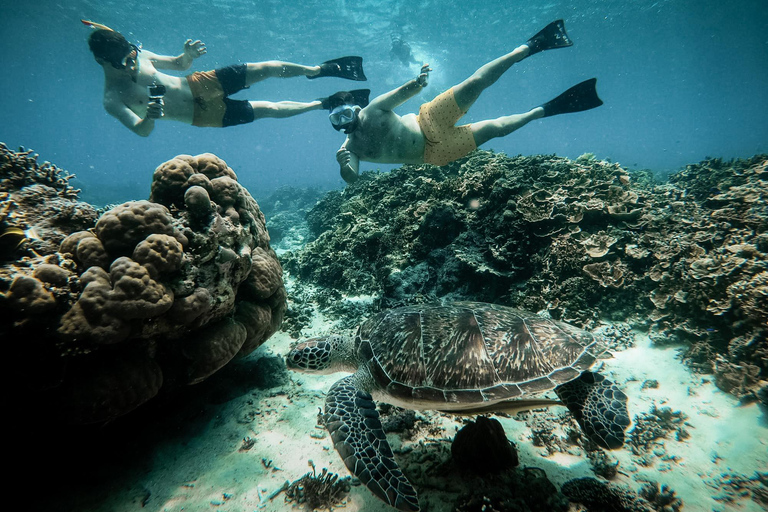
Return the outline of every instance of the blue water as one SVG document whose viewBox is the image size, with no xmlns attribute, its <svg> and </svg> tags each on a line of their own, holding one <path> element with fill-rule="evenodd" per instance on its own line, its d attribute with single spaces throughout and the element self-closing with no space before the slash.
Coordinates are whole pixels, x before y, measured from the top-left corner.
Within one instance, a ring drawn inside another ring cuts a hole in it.
<svg viewBox="0 0 768 512">
<path fill-rule="evenodd" d="M 0 139 L 14 149 L 22 145 L 75 174 L 84 199 L 100 204 L 148 197 L 153 168 L 177 154 L 213 152 L 226 160 L 257 199 L 284 185 L 342 188 L 334 153 L 344 138 L 330 127 L 326 113 L 317 110 L 291 119 L 267 120 L 227 129 L 197 128 L 174 122 L 159 123 L 150 138 L 140 138 L 104 112 L 101 102 L 104 75 L 87 48 L 88 29 L 79 23 L 80 17 L 104 23 L 156 53 L 179 54 L 185 38 L 203 39 L 209 53 L 195 62 L 192 70 L 206 70 L 238 62 L 278 59 L 311 64 L 349 53 L 364 56 L 367 84 L 332 78 L 308 81 L 305 77 L 257 83 L 237 98 L 309 100 L 343 89 L 370 87 L 374 97 L 417 75 L 418 66 L 391 59 L 390 48 L 393 33 L 409 42 L 417 59 L 430 63 L 434 70 L 429 87 L 396 111 L 402 114 L 418 110 L 418 106 L 469 75 L 480 65 L 513 49 L 553 19 L 563 18 L 575 45 L 568 49 L 545 52 L 516 65 L 477 101 L 463 121 L 469 122 L 525 111 L 548 100 L 579 81 L 595 76 L 604 106 L 595 110 L 536 121 L 504 139 L 495 139 L 483 147 L 512 154 L 552 153 L 574 158 L 588 151 L 631 168 L 648 168 L 664 173 L 709 156 L 742 157 L 768 151 L 768 4 L 765 0 L 716 1 L 710 0 L 618 1 L 418 0 L 387 1 L 303 0 L 174 0 L 170 1 L 90 0 L 15 2 L 0 0 Z M 362 170 L 393 168 L 376 164 L 362 164 Z"/>
</svg>

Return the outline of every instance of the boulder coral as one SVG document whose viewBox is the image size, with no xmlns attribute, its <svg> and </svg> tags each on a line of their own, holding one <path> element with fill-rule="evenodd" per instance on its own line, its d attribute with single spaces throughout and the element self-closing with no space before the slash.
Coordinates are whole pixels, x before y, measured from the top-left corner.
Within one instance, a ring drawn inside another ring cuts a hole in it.
<svg viewBox="0 0 768 512">
<path fill-rule="evenodd" d="M 629 321 L 637 328 L 645 328 L 657 343 L 688 343 L 685 358 L 693 368 L 716 375 L 716 382 L 735 395 L 750 400 L 768 378 L 768 307 L 768 276 L 768 157 L 764 155 L 730 162 L 710 160 L 686 167 L 666 183 L 656 182 L 648 171 L 631 171 L 588 154 L 573 160 L 552 156 L 512 157 L 485 151 L 477 151 L 444 167 L 408 165 L 387 173 L 366 173 L 343 192 L 330 192 L 307 213 L 307 225 L 313 239 L 302 248 L 282 255 L 283 266 L 300 281 L 319 284 L 338 293 L 374 295 L 374 308 L 441 299 L 491 301 L 536 311 L 547 311 L 556 318 L 590 328 L 599 317 Z M 702 188 L 700 178 L 710 185 Z"/>
<path fill-rule="evenodd" d="M 70 422 L 83 423 L 107 421 L 132 410 L 164 390 L 203 381 L 237 356 L 247 355 L 279 329 L 287 305 L 282 278 L 282 270 L 271 247 L 263 213 L 226 163 L 211 153 L 197 156 L 181 155 L 159 166 L 155 172 L 150 200 L 130 201 L 107 210 L 89 223 L 60 221 L 57 247 L 39 246 L 35 252 L 25 246 L 13 261 L 0 267 L 0 316 L 4 320 L 0 329 L 3 339 L 26 340 L 15 347 L 14 360 L 36 359 L 45 375 L 24 374 L 25 381 L 39 381 L 34 398 L 52 406 Z M 29 193 L 29 188 L 42 186 L 33 182 L 11 193 L 10 201 Z M 70 198 L 69 213 L 88 209 Z"/>
</svg>

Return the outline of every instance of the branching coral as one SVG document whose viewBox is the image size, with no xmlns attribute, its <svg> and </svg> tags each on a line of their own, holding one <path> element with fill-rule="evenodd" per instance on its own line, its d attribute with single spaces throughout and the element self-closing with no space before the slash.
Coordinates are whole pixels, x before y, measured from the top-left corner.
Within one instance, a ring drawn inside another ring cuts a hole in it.
<svg viewBox="0 0 768 512">
<path fill-rule="evenodd" d="M 340 478 L 338 474 L 328 472 L 327 468 L 323 468 L 322 473 L 318 475 L 314 464 L 310 461 L 312 470 L 299 479 L 289 484 L 285 491 L 287 502 L 306 506 L 308 510 L 323 509 L 331 510 L 335 507 L 341 505 L 351 488 L 350 477 Z"/>
<path fill-rule="evenodd" d="M 18 152 L 11 151 L 4 143 L 0 142 L 0 191 L 14 191 L 33 184 L 41 184 L 55 189 L 61 197 L 73 200 L 77 198 L 79 191 L 70 186 L 69 181 L 76 176 L 71 174 L 46 161 L 40 165 L 37 161 L 38 155 L 31 150 L 20 148 Z"/>
<path fill-rule="evenodd" d="M 478 151 L 445 167 L 405 166 L 388 173 L 368 173 L 342 193 L 331 192 L 308 213 L 309 228 L 316 239 L 300 250 L 283 256 L 284 268 L 301 279 L 344 293 L 374 295 L 379 306 L 393 306 L 405 302 L 462 299 L 493 301 L 537 311 L 546 310 L 554 317 L 588 327 L 601 316 L 631 322 L 635 328 L 647 328 L 654 341 L 690 343 L 686 358 L 696 369 L 714 373 L 717 366 L 731 376 L 716 382 L 738 396 L 751 397 L 768 370 L 760 343 L 742 341 L 768 338 L 768 287 L 768 188 L 766 155 L 729 162 L 710 160 L 685 168 L 668 184 L 656 184 L 641 172 L 638 178 L 618 165 L 587 157 L 576 161 L 550 156 L 514 157 Z M 746 371 L 743 385 L 731 383 L 735 366 Z M 696 174 L 715 173 L 716 180 Z M 700 180 L 711 184 L 701 188 Z"/>
</svg>

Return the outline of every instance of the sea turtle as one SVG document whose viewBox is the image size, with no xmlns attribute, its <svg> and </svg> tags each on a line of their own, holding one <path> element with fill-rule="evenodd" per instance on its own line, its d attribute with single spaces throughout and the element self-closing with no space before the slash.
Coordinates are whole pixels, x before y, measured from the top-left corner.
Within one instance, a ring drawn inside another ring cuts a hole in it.
<svg viewBox="0 0 768 512">
<path fill-rule="evenodd" d="M 587 436 L 603 448 L 614 449 L 621 447 L 629 420 L 626 395 L 604 377 L 587 371 L 603 350 L 594 335 L 567 324 L 509 307 L 477 302 L 456 302 L 447 304 L 403 307 L 382 312 L 361 325 L 354 336 L 334 335 L 302 341 L 292 348 L 285 360 L 288 368 L 309 373 L 356 372 L 333 384 L 326 397 L 324 419 L 336 449 L 349 470 L 379 498 L 401 511 L 419 511 L 416 491 L 398 467 L 381 425 L 374 399 L 410 409 L 430 409 L 463 414 L 477 414 L 501 411 L 510 412 L 551 405 L 566 405 Z M 542 399 L 541 395 L 553 388 L 561 401 Z"/>
</svg>

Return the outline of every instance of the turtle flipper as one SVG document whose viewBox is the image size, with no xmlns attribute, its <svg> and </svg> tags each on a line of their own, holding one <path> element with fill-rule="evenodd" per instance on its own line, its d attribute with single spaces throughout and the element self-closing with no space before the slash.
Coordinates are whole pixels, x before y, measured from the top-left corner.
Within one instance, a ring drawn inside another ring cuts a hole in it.
<svg viewBox="0 0 768 512">
<path fill-rule="evenodd" d="M 420 510 L 416 491 L 401 471 L 394 458 L 393 453 L 384 433 L 375 404 L 370 394 L 358 388 L 353 375 L 336 382 L 330 389 L 326 398 L 324 420 L 335 447 L 350 472 L 360 480 L 368 489 L 385 502 L 399 510 L 415 512 Z"/>
<path fill-rule="evenodd" d="M 624 444 L 624 432 L 630 423 L 627 405 L 627 396 L 612 382 L 601 375 L 590 372 L 584 372 L 579 378 L 556 387 L 554 391 L 571 412 L 587 436 L 593 441 L 602 447 L 608 449 L 618 449 Z"/>
</svg>

